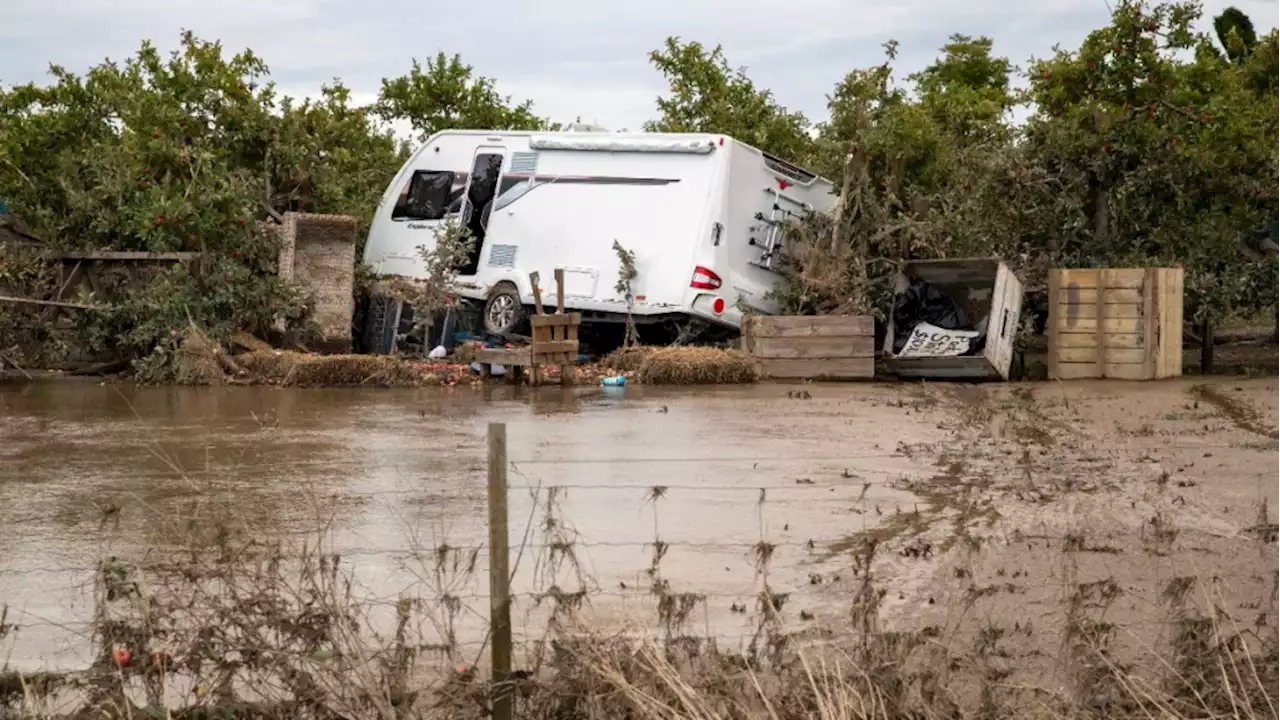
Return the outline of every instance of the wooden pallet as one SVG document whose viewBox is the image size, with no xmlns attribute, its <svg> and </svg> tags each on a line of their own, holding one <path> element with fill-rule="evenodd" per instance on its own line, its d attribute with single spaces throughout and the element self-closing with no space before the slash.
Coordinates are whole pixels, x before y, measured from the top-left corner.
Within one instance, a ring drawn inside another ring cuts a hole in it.
<svg viewBox="0 0 1280 720">
<path fill-rule="evenodd" d="M 512 368 L 510 376 L 513 381 L 519 381 L 523 375 L 523 368 L 527 366 L 530 370 L 530 384 L 535 386 L 541 384 L 541 367 L 548 364 L 559 365 L 561 385 L 567 385 L 572 383 L 571 365 L 576 362 L 579 351 L 579 327 L 581 323 L 581 313 L 564 313 L 564 274 L 562 269 L 557 268 L 555 272 L 557 307 L 555 314 L 546 314 L 543 307 L 538 272 L 530 273 L 535 303 L 536 313 L 530 320 L 532 331 L 532 340 L 530 345 L 524 348 L 486 349 L 480 351 L 476 358 L 485 377 L 489 376 L 492 363 Z"/>
</svg>

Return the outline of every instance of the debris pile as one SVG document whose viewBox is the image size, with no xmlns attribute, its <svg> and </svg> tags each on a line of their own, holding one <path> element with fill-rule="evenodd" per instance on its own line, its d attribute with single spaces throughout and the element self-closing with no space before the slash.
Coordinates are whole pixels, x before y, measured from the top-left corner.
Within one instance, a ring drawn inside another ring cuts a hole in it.
<svg viewBox="0 0 1280 720">
<path fill-rule="evenodd" d="M 701 347 L 632 347 L 619 350 L 604 359 L 603 364 L 641 383 L 651 385 L 735 384 L 754 383 L 758 378 L 757 366 L 750 358 L 738 350 Z"/>
</svg>

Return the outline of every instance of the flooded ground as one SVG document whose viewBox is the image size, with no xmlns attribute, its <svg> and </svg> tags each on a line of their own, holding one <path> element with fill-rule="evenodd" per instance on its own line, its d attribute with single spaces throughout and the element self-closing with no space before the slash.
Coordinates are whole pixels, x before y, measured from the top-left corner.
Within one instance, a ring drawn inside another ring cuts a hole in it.
<svg viewBox="0 0 1280 720">
<path fill-rule="evenodd" d="M 489 422 L 507 423 L 516 642 L 538 638 L 545 627 L 548 593 L 586 591 L 585 614 L 600 627 L 656 627 L 661 615 L 650 589 L 691 598 L 682 631 L 716 637 L 723 647 L 747 645 L 761 619 L 755 601 L 762 588 L 789 595 L 780 612 L 789 628 L 815 634 L 849 625 L 851 599 L 874 579 L 881 626 L 955 633 L 997 620 L 1009 626 L 1010 652 L 1051 663 L 1044 650 L 1067 605 L 1080 604 L 1081 587 L 1111 581 L 1107 607 L 1113 621 L 1158 627 L 1171 609 L 1162 594 L 1176 578 L 1198 577 L 1275 634 L 1278 383 L 1268 378 L 1134 383 L 783 385 L 676 390 L 639 387 L 389 391 L 246 388 L 133 388 L 69 382 L 0 386 L 0 601 L 19 630 L 0 642 L 0 651 L 16 668 L 78 668 L 89 664 L 94 568 L 105 555 L 138 561 L 183 545 L 193 521 L 223 521 L 262 540 L 301 543 L 320 534 L 356 574 L 356 594 L 392 615 L 398 597 L 458 598 L 459 607 L 441 603 L 439 633 L 456 632 L 460 645 L 481 647 L 487 614 L 486 429 Z"/>
</svg>

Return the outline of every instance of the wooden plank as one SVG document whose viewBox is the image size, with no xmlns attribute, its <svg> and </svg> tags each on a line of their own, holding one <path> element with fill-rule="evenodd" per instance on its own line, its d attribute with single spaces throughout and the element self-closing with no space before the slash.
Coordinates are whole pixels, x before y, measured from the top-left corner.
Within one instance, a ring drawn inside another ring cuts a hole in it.
<svg viewBox="0 0 1280 720">
<path fill-rule="evenodd" d="M 762 373 L 767 377 L 783 379 L 860 379 L 873 378 L 875 373 L 875 361 L 873 357 L 859 357 L 855 358 L 794 359 L 762 359 L 758 361 Z"/>
<path fill-rule="evenodd" d="M 1103 320 L 1102 330 L 1106 333 L 1126 333 L 1141 334 L 1143 330 L 1143 321 L 1139 318 L 1112 318 Z M 1059 332 L 1079 332 L 1097 333 L 1099 328 L 1096 316 L 1092 317 L 1080 317 L 1072 324 L 1067 324 L 1060 316 L 1055 324 Z"/>
<path fill-rule="evenodd" d="M 1061 286 L 1062 271 L 1050 269 L 1048 273 L 1048 294 L 1050 301 L 1048 326 L 1046 330 L 1047 338 L 1047 361 L 1048 379 L 1058 378 L 1058 353 L 1061 346 L 1061 338 L 1058 328 L 1059 319 L 1067 309 L 1058 302 L 1054 302 L 1055 298 L 1065 297 L 1065 292 Z"/>
<path fill-rule="evenodd" d="M 814 359 L 858 357 L 874 357 L 874 338 L 869 335 L 859 337 L 790 339 L 778 338 L 754 338 L 749 354 L 761 359 Z"/>
<path fill-rule="evenodd" d="M 541 293 L 539 286 L 539 275 L 535 270 L 528 275 L 532 286 L 532 291 L 534 299 L 535 312 L 539 315 L 545 314 L 542 302 Z"/>
<path fill-rule="evenodd" d="M 896 375 L 902 378 L 975 379 L 1001 379 L 1001 376 L 985 356 L 965 356 L 946 358 L 889 358 L 885 360 L 886 366 Z"/>
<path fill-rule="evenodd" d="M 581 313 L 567 313 L 558 315 L 536 315 L 529 318 L 531 327 L 535 328 L 546 327 L 560 327 L 577 326 L 581 324 L 582 317 Z"/>
<path fill-rule="evenodd" d="M 1158 315 L 1157 311 L 1158 289 L 1158 270 L 1154 268 L 1145 268 L 1144 273 L 1142 317 L 1146 320 L 1144 324 L 1144 344 L 1142 361 L 1144 379 L 1153 379 L 1158 376 L 1156 367 L 1160 351 L 1157 335 L 1158 329 Z M 1112 358 L 1119 362 L 1125 362 L 1120 356 Z"/>
<path fill-rule="evenodd" d="M 1117 319 L 1140 318 L 1145 317 L 1143 304 L 1134 303 L 1107 303 L 1102 305 L 1102 314 L 1105 319 Z M 1069 321 L 1072 317 L 1079 318 L 1096 318 L 1098 305 L 1091 303 L 1067 304 L 1059 304 L 1058 313 Z"/>
<path fill-rule="evenodd" d="M 1098 352 L 1096 347 L 1059 347 L 1057 355 L 1059 363 L 1088 363 L 1097 364 Z M 1115 363 L 1144 363 L 1149 355 L 1145 348 L 1105 348 L 1106 356 L 1108 364 Z"/>
<path fill-rule="evenodd" d="M 1135 363 L 1107 362 L 1102 371 L 1102 375 L 1099 375 L 1097 362 L 1060 362 L 1058 379 L 1064 380 L 1083 379 L 1096 379 L 1100 378 L 1123 380 L 1142 380 L 1146 379 L 1144 363 L 1139 362 Z"/>
<path fill-rule="evenodd" d="M 850 315 L 846 316 L 747 316 L 743 321 L 742 334 L 760 338 L 840 337 L 845 336 L 870 336 L 874 334 L 874 318 L 870 316 Z"/>
<path fill-rule="evenodd" d="M 559 316 L 564 314 L 564 269 L 558 267 L 554 269 L 554 278 L 556 285 L 556 312 Z"/>
<path fill-rule="evenodd" d="M 1136 363 L 1110 362 L 1106 364 L 1104 377 L 1109 379 L 1130 380 L 1146 380 L 1151 379 L 1147 374 L 1147 369 L 1146 364 L 1141 362 Z"/>
<path fill-rule="evenodd" d="M 1086 332 L 1071 332 L 1059 331 L 1056 337 L 1055 346 L 1060 349 L 1077 348 L 1091 348 L 1096 347 L 1096 333 L 1091 329 Z M 1125 349 L 1144 348 L 1144 335 L 1140 333 L 1107 333 L 1104 340 L 1106 348 Z"/>
<path fill-rule="evenodd" d="M 1105 367 L 1107 352 L 1105 344 L 1105 335 L 1106 331 L 1105 320 L 1103 313 L 1106 306 L 1095 304 L 1095 331 L 1096 339 L 1095 346 L 1098 350 L 1096 358 L 1098 377 L 1105 377 Z M 1096 275 L 1096 287 L 1105 287 L 1104 280 L 1105 270 L 1097 270 Z"/>
<path fill-rule="evenodd" d="M 534 359 L 544 355 L 556 353 L 576 353 L 579 348 L 577 341 L 561 340 L 550 340 L 542 342 L 535 342 L 531 347 Z"/>
<path fill-rule="evenodd" d="M 1180 377 L 1182 373 L 1183 353 L 1182 334 L 1184 306 L 1184 271 L 1180 268 L 1165 268 L 1160 270 L 1158 285 L 1158 291 L 1160 296 L 1158 314 L 1160 324 L 1158 335 L 1161 350 L 1155 377 L 1162 378 Z"/>
<path fill-rule="evenodd" d="M 1076 287 L 1072 289 L 1064 288 L 1060 284 L 1057 289 L 1050 289 L 1048 295 L 1051 299 L 1056 297 L 1058 303 L 1067 304 L 1072 302 L 1082 304 L 1093 304 L 1097 302 L 1098 290 L 1094 287 Z M 1138 304 L 1142 302 L 1142 293 L 1139 289 L 1125 288 L 1105 288 L 1104 293 L 1104 303 L 1124 304 L 1125 303 Z M 1051 274 L 1051 279 L 1058 276 L 1057 271 Z"/>
<path fill-rule="evenodd" d="M 1145 270 L 1141 268 L 1126 268 L 1124 269 L 1063 269 L 1057 270 L 1061 275 L 1059 279 L 1061 287 L 1065 289 L 1073 285 L 1080 289 L 1104 287 L 1109 288 L 1141 290 Z"/>
<path fill-rule="evenodd" d="M 1003 282 L 998 281 L 997 294 L 992 296 L 991 317 L 991 327 L 994 332 L 987 332 L 987 347 L 983 353 L 995 368 L 1002 379 L 1009 379 L 1009 373 L 1014 363 L 1014 349 L 1018 340 L 1018 329 L 1023 313 L 1023 302 L 1025 293 L 1023 284 L 1007 265 L 1001 263 L 999 276 Z"/>
<path fill-rule="evenodd" d="M 510 349 L 503 349 L 488 348 L 477 351 L 475 360 L 483 364 L 520 365 L 529 365 L 531 356 L 528 348 Z"/>
<path fill-rule="evenodd" d="M 961 283 L 969 284 L 976 283 L 984 283 L 993 286 L 997 278 L 1000 261 L 995 258 L 968 258 L 962 259 L 917 260 L 904 263 L 902 273 L 908 276 L 914 276 L 933 284 L 945 285 Z"/>
</svg>

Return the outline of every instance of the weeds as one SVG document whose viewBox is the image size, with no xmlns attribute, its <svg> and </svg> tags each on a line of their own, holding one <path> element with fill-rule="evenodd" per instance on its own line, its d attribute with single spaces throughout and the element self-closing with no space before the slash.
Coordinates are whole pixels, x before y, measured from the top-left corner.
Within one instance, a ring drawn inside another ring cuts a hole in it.
<svg viewBox="0 0 1280 720">
<path fill-rule="evenodd" d="M 1113 578 L 1076 583 L 1065 601 L 1064 651 L 1073 679 L 1070 695 L 1024 689 L 1013 680 L 1020 667 L 1019 638 L 1031 637 L 1031 625 L 985 620 L 975 628 L 967 648 L 945 640 L 937 625 L 917 633 L 885 632 L 879 616 L 885 593 L 874 572 L 879 545 L 869 539 L 852 556 L 851 633 L 831 634 L 819 644 L 788 632 L 783 618 L 792 594 L 764 586 L 756 596 L 757 641 L 738 654 L 689 633 L 689 623 L 707 597 L 664 589 L 655 593 L 662 638 L 604 636 L 579 620 L 590 592 L 553 586 L 537 597 L 554 605 L 545 647 L 550 653 L 504 683 L 501 692 L 513 692 L 520 718 L 744 718 L 1005 718 L 1044 712 L 1060 717 L 1272 717 L 1277 679 L 1274 634 L 1239 629 L 1214 599 L 1214 590 L 1191 575 L 1170 579 L 1160 597 L 1173 619 L 1166 646 L 1126 656 L 1119 642 L 1129 632 L 1106 617 L 1125 593 Z M 85 718 L 169 717 L 282 718 L 483 718 L 495 687 L 471 671 L 433 672 L 427 659 L 457 646 L 452 631 L 423 635 L 430 614 L 464 612 L 456 595 L 395 600 L 390 633 L 378 634 L 370 621 L 368 604 L 354 597 L 348 562 L 311 544 L 296 555 L 279 546 L 236 540 L 237 533 L 213 527 L 214 545 L 139 565 L 107 557 L 97 578 L 96 662 L 85 672 L 64 675 L 0 673 L 0 708 L 16 717 L 40 717 L 41 703 L 83 686 Z M 433 582 L 444 588 L 475 569 L 473 553 L 441 544 L 421 555 Z M 773 553 L 764 541 L 752 553 L 763 572 Z M 181 708 L 164 709 L 178 687 L 190 688 Z M 21 631 L 2 612 L 0 622 L 8 633 Z M 970 571 L 956 577 L 972 590 Z M 542 525 L 566 533 L 563 521 Z M 130 661 L 120 663 L 118 649 L 128 649 Z M 1201 595 L 1208 609 L 1200 611 L 1193 601 Z"/>
</svg>

